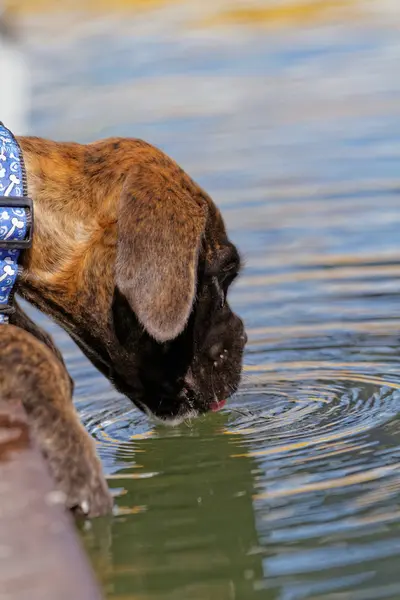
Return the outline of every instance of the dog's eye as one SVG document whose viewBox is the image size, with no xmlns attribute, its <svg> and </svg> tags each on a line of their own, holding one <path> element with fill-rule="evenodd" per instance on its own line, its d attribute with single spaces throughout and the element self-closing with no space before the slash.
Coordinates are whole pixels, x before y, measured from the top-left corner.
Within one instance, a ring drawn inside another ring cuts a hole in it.
<svg viewBox="0 0 400 600">
<path fill-rule="evenodd" d="M 220 278 L 223 282 L 228 281 L 229 283 L 228 285 L 235 279 L 239 271 L 240 266 L 238 262 L 232 261 L 228 261 L 223 267 L 220 271 Z"/>
<path fill-rule="evenodd" d="M 238 273 L 232 270 L 228 271 L 223 273 L 222 278 L 221 280 L 224 285 L 224 287 L 228 288 L 233 282 L 236 278 Z"/>
</svg>

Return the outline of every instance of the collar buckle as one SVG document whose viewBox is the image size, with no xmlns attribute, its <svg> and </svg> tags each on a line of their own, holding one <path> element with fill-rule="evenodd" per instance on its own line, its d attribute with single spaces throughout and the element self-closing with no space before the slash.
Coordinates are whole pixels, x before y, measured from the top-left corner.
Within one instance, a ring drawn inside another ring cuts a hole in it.
<svg viewBox="0 0 400 600">
<path fill-rule="evenodd" d="M 18 249 L 23 250 L 31 247 L 33 234 L 33 202 L 31 198 L 25 197 L 0 196 L 0 211 L 1 207 L 18 208 L 27 209 L 27 233 L 25 239 L 21 240 L 0 240 L 0 249 Z M 0 313 L 3 312 L 1 306 L 0 304 Z"/>
</svg>

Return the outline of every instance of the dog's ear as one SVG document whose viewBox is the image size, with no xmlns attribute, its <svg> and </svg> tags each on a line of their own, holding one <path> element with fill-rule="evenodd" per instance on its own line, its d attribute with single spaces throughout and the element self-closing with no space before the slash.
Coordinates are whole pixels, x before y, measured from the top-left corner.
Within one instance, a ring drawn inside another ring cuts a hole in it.
<svg viewBox="0 0 400 600">
<path fill-rule="evenodd" d="M 174 181 L 157 163 L 142 166 L 136 166 L 129 175 L 121 195 L 118 216 L 118 235 L 116 265 L 115 270 L 117 287 L 125 297 L 140 323 L 155 340 L 162 342 L 176 338 L 183 330 L 190 315 L 196 291 L 198 258 L 207 217 L 206 201 L 191 196 L 184 185 L 180 185 L 178 170 Z"/>
</svg>

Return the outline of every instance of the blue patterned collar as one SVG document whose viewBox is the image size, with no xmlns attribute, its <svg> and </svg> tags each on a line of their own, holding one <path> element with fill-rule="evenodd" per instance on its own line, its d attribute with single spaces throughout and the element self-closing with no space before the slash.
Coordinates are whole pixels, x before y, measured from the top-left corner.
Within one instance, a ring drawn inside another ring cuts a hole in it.
<svg viewBox="0 0 400 600">
<path fill-rule="evenodd" d="M 21 150 L 16 140 L 10 131 L 0 122 L 0 324 L 8 322 L 10 314 L 14 311 L 13 302 L 16 282 L 21 269 L 19 262 L 21 251 L 31 246 L 33 222 L 32 200 L 27 197 L 27 190 L 26 173 Z"/>
</svg>

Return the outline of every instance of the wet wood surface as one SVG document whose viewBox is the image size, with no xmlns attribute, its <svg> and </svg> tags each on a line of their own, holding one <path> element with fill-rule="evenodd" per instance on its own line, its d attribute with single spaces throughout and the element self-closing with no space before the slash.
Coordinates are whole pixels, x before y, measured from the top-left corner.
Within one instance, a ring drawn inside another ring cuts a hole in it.
<svg viewBox="0 0 400 600">
<path fill-rule="evenodd" d="M 55 490 L 44 461 L 31 439 L 25 413 L 21 405 L 2 402 L 0 398 L 0 600 L 102 600 L 102 596 L 75 531 L 73 522 L 64 509 L 59 495 Z"/>
</svg>

